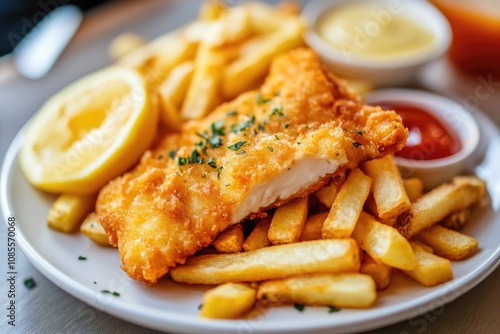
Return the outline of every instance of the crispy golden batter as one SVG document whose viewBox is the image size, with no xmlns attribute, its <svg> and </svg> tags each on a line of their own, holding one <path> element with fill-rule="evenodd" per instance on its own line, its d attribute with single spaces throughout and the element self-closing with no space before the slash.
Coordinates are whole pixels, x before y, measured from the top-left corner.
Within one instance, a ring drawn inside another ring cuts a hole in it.
<svg viewBox="0 0 500 334">
<path fill-rule="evenodd" d="M 330 178 L 356 166 L 363 161 L 391 153 L 403 147 L 408 133 L 395 113 L 364 105 L 340 80 L 323 68 L 313 51 L 299 49 L 280 56 L 273 62 L 270 73 L 260 91 L 247 93 L 219 107 L 205 119 L 185 124 L 180 134 L 166 135 L 155 148 L 144 155 L 139 166 L 132 171 L 110 182 L 100 193 L 96 208 L 100 221 L 110 236 L 110 243 L 118 246 L 124 269 L 131 278 L 152 284 L 166 274 L 171 268 L 211 242 L 225 228 L 247 216 L 255 216 L 267 208 L 279 205 L 293 198 L 307 195 L 316 190 Z M 308 172 L 297 175 L 291 172 L 301 160 L 317 162 L 324 170 L 325 160 L 331 167 L 326 174 L 308 165 Z M 319 174 L 308 179 L 306 173 Z"/>
</svg>

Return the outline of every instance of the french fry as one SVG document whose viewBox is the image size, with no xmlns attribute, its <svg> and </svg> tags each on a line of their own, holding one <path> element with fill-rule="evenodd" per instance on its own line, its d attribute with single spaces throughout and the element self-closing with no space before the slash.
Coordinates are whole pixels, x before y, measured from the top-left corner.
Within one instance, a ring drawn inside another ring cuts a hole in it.
<svg viewBox="0 0 500 334">
<path fill-rule="evenodd" d="M 175 66 L 183 62 L 193 59 L 198 47 L 198 42 L 184 38 L 179 32 L 175 32 L 164 35 L 145 45 L 136 49 L 119 60 L 118 65 L 133 67 L 141 73 L 145 80 L 148 91 L 155 91 L 160 84 L 165 80 Z"/>
<path fill-rule="evenodd" d="M 359 246 L 369 254 L 374 260 L 379 261 L 389 266 L 397 268 L 411 270 L 415 265 L 416 261 L 410 243 L 394 228 L 383 224 L 379 222 L 369 214 L 362 212 L 351 236 L 358 242 Z"/>
<path fill-rule="evenodd" d="M 308 212 L 308 198 L 297 198 L 277 208 L 272 219 L 268 234 L 269 240 L 275 245 L 297 242 L 299 240 Z"/>
<path fill-rule="evenodd" d="M 203 300 L 200 312 L 200 316 L 204 318 L 225 319 L 233 319 L 241 316 L 250 311 L 254 304 L 256 299 L 256 290 L 247 284 L 241 283 L 225 283 L 207 291 L 203 295 Z"/>
<path fill-rule="evenodd" d="M 433 249 L 428 245 L 418 240 L 413 239 L 412 238 L 410 242 L 412 245 L 416 245 L 420 247 L 425 251 L 432 254 L 434 253 Z"/>
<path fill-rule="evenodd" d="M 158 91 L 160 106 L 160 120 L 165 127 L 169 130 L 174 131 L 180 130 L 183 122 L 180 113 L 180 108 L 187 91 L 193 72 L 194 66 L 192 61 L 188 61 L 180 64 L 173 68 L 166 80 L 159 86 Z"/>
<path fill-rule="evenodd" d="M 446 259 L 427 252 L 421 247 L 418 244 L 412 243 L 412 247 L 416 258 L 416 266 L 411 270 L 403 270 L 402 272 L 416 280 L 418 282 L 426 286 L 434 286 L 438 284 L 443 283 L 452 279 L 453 275 L 450 261 Z"/>
<path fill-rule="evenodd" d="M 460 230 L 467 222 L 472 212 L 471 208 L 469 207 L 453 213 L 448 216 L 438 223 L 441 225 L 448 228 L 456 230 Z"/>
<path fill-rule="evenodd" d="M 276 7 L 277 10 L 281 13 L 294 16 L 300 15 L 301 7 L 300 3 L 296 1 L 290 0 L 284 0 L 279 3 Z"/>
<path fill-rule="evenodd" d="M 399 171 L 391 155 L 386 155 L 385 157 L 368 161 L 363 165 L 363 169 L 366 174 L 372 178 L 372 190 L 373 196 L 376 206 L 377 216 L 384 220 L 399 216 L 402 213 L 409 210 L 411 206 L 409 199 L 404 188 L 403 181 Z"/>
<path fill-rule="evenodd" d="M 259 221 L 244 242 L 242 247 L 246 252 L 266 247 L 273 245 L 272 244 L 268 237 L 268 233 L 272 218 L 272 216 L 267 216 Z"/>
<path fill-rule="evenodd" d="M 371 179 L 363 173 L 360 169 L 356 168 L 350 172 L 345 183 L 343 184 L 338 193 L 322 228 L 322 239 L 337 238 L 345 238 L 350 237 L 362 210 L 365 201 L 370 191 L 372 183 Z"/>
<path fill-rule="evenodd" d="M 304 24 L 299 17 L 295 15 L 291 15 L 291 12 L 281 11 L 279 7 L 277 8 L 267 4 L 256 2 L 250 2 L 244 6 L 248 8 L 249 18 L 250 22 L 254 31 L 259 34 L 268 34 L 288 26 L 292 22 L 300 21 L 303 25 Z"/>
<path fill-rule="evenodd" d="M 214 246 L 219 253 L 236 253 L 241 251 L 244 240 L 243 227 L 241 224 L 236 224 L 231 226 L 219 234 L 213 243 Z"/>
<path fill-rule="evenodd" d="M 288 20 L 288 23 L 280 29 L 263 36 L 258 37 L 258 42 L 250 43 L 241 57 L 229 64 L 225 69 L 222 85 L 222 93 L 227 98 L 233 98 L 244 92 L 254 88 L 256 83 L 264 77 L 268 70 L 272 59 L 278 54 L 302 45 L 303 42 L 302 37 L 304 26 L 302 22 L 294 19 L 295 20 Z"/>
<path fill-rule="evenodd" d="M 195 67 L 193 75 L 189 85 L 183 105 L 181 114 L 184 119 L 198 119 L 204 116 L 214 108 L 219 102 L 219 88 L 222 77 L 222 73 L 221 68 L 223 68 L 225 61 L 220 52 L 215 51 L 206 45 L 202 44 L 199 48 L 195 61 Z"/>
<path fill-rule="evenodd" d="M 248 7 L 242 6 L 230 8 L 222 12 L 216 21 L 212 22 L 209 27 L 210 31 L 207 32 L 203 41 L 205 43 L 211 47 L 215 47 L 215 48 L 230 44 L 240 43 L 249 37 L 254 32 L 250 23 L 248 10 Z"/>
<path fill-rule="evenodd" d="M 435 225 L 423 231 L 416 236 L 417 239 L 431 247 L 436 255 L 452 260 L 460 260 L 469 256 L 476 252 L 478 247 L 478 243 L 476 239 L 456 231 L 444 227 L 439 225 Z"/>
<path fill-rule="evenodd" d="M 62 194 L 55 200 L 50 209 L 47 220 L 48 226 L 56 230 L 69 233 L 77 231 L 87 215 L 94 210 L 96 195 L 87 195 L 89 196 L 66 194 Z"/>
<path fill-rule="evenodd" d="M 124 32 L 113 39 L 108 48 L 108 53 L 111 59 L 116 61 L 120 59 L 134 50 L 144 45 L 146 42 L 141 36 L 135 33 L 129 32 Z"/>
<path fill-rule="evenodd" d="M 198 17 L 203 21 L 213 21 L 219 19 L 222 14 L 228 9 L 227 5 L 223 1 L 213 0 L 207 0 L 209 1 L 204 1 L 200 7 Z"/>
<path fill-rule="evenodd" d="M 449 215 L 453 213 L 464 209 L 479 201 L 483 198 L 485 191 L 485 182 L 474 176 L 461 176 L 453 178 L 450 183 L 443 184 L 435 188 L 418 199 L 412 206 L 411 210 L 398 217 L 397 228 L 400 233 L 407 238 L 410 238 L 440 221 Z"/>
<path fill-rule="evenodd" d="M 304 274 L 323 273 L 358 272 L 360 264 L 358 247 L 355 241 L 351 239 L 337 239 L 335 240 L 319 240 L 273 246 L 259 249 L 254 251 L 231 254 L 192 256 L 183 265 L 179 265 L 171 269 L 170 274 L 173 280 L 180 283 L 195 284 L 220 284 L 230 282 L 252 282 L 290 277 Z"/>
<path fill-rule="evenodd" d="M 80 231 L 90 239 L 94 242 L 102 246 L 110 246 L 109 240 L 109 236 L 104 229 L 100 223 L 95 212 L 91 212 L 93 213 L 88 214 L 80 227 Z"/>
<path fill-rule="evenodd" d="M 363 308 L 371 306 L 374 302 L 376 298 L 376 290 L 375 283 L 371 276 L 357 273 L 344 273 L 342 274 L 317 274 L 309 276 L 286 278 L 288 279 L 266 281 L 260 284 L 257 293 L 257 298 L 261 303 L 270 304 L 297 303 L 314 306 L 332 306 L 344 308 Z"/>
<path fill-rule="evenodd" d="M 408 179 L 403 179 L 403 183 L 404 187 L 409 199 L 412 203 L 414 202 L 423 195 L 423 183 L 421 179 L 415 178 L 406 178 Z"/>
<path fill-rule="evenodd" d="M 381 291 L 386 289 L 390 283 L 391 279 L 392 268 L 389 266 L 382 263 L 377 262 L 367 254 L 364 254 L 361 264 L 360 273 L 366 274 L 371 276 L 374 281 L 376 286 L 376 290 Z"/>
<path fill-rule="evenodd" d="M 299 241 L 304 241 L 317 240 L 321 239 L 321 230 L 324 222 L 328 215 L 328 211 L 310 216 L 307 218 L 301 233 Z"/>
<path fill-rule="evenodd" d="M 342 179 L 335 179 L 335 180 L 317 190 L 314 194 L 322 204 L 324 204 L 327 208 L 331 207 L 339 191 L 342 184 Z"/>
</svg>

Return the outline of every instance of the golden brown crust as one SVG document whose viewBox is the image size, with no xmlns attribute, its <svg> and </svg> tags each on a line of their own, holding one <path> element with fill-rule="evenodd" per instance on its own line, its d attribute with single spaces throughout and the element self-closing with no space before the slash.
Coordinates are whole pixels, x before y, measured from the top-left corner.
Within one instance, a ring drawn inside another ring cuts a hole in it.
<svg viewBox="0 0 500 334">
<path fill-rule="evenodd" d="M 109 183 L 100 193 L 97 204 L 99 219 L 110 236 L 111 243 L 118 246 L 124 269 L 130 277 L 143 282 L 154 283 L 178 263 L 183 263 L 188 256 L 208 245 L 223 230 L 232 223 L 232 215 L 237 205 L 246 197 L 253 186 L 268 182 L 302 158 L 317 157 L 341 161 L 339 169 L 313 185 L 300 190 L 294 197 L 306 196 L 317 189 L 331 177 L 342 174 L 364 161 L 394 152 L 404 146 L 408 134 L 399 117 L 393 112 L 363 105 L 362 101 L 346 87 L 345 83 L 324 69 L 313 52 L 307 49 L 299 49 L 278 57 L 273 63 L 270 73 L 260 91 L 245 93 L 233 101 L 220 106 L 205 119 L 186 123 L 179 134 L 166 135 L 152 151 L 145 154 L 136 169 Z M 202 137 L 212 138 L 213 127 L 225 129 L 220 147 L 211 148 Z M 232 151 L 227 147 L 240 142 L 245 142 L 238 150 Z M 194 157 L 198 163 L 189 163 L 195 149 L 200 157 Z M 276 201 L 272 206 L 280 205 L 292 198 L 284 198 Z M 263 216 L 262 208 L 250 216 Z M 170 158 L 170 152 L 175 152 L 175 158 Z M 211 166 L 207 163 L 212 158 Z"/>
</svg>

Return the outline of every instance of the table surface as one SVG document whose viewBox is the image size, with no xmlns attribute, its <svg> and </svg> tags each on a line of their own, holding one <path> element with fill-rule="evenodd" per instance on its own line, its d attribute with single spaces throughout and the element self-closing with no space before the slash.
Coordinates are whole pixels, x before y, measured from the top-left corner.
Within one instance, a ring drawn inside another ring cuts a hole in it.
<svg viewBox="0 0 500 334">
<path fill-rule="evenodd" d="M 158 24 L 166 11 L 177 11 L 182 1 L 149 0 L 140 2 L 122 1 L 102 6 L 86 14 L 81 28 L 51 73 L 44 79 L 33 81 L 20 77 L 15 73 L 9 59 L 0 60 L 0 157 L 4 156 L 9 144 L 17 132 L 47 96 L 51 95 L 65 85 L 86 73 L 104 66 L 110 62 L 106 55 L 106 47 L 111 39 L 123 30 L 136 31 L 147 37 L 151 38 L 180 25 L 188 18 L 196 16 L 197 1 L 192 1 L 192 7 L 187 10 L 184 4 L 182 15 L 169 15 L 175 19 Z M 66 293 L 48 280 L 34 268 L 19 248 L 15 256 L 20 281 L 31 277 L 36 281 L 36 288 L 29 290 L 18 283 L 16 300 L 17 306 L 16 327 L 9 326 L 4 315 L 0 323 L 0 333 L 156 333 L 158 332 L 133 325 L 95 309 Z M 417 317 L 386 327 L 366 332 L 371 334 L 392 333 L 497 333 L 500 325 L 500 268 L 497 268 L 493 273 L 477 286 L 457 299 L 439 308 Z M 486 110 L 498 125 L 500 113 L 495 113 L 497 102 L 500 98 L 500 92 L 495 91 L 488 101 L 481 101 L 480 109 Z M 0 243 L 1 247 L 0 266 L 7 276 L 6 227 L 2 222 L 0 226 Z M 443 88 L 443 92 L 464 98 L 474 89 L 474 84 L 462 86 L 451 93 Z M 1 279 L 1 307 L 4 311 L 8 305 L 5 296 L 8 292 L 6 277 Z M 79 57 L 81 66 L 69 69 L 63 59 Z M 52 85 L 45 85 L 48 80 Z"/>
</svg>

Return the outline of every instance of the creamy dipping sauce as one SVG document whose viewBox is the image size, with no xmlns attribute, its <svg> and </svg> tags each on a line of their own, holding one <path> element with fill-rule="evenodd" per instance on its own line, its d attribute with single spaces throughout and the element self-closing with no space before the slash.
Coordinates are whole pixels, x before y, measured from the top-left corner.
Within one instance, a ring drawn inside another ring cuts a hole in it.
<svg viewBox="0 0 500 334">
<path fill-rule="evenodd" d="M 344 52 L 374 59 L 394 59 L 413 56 L 426 51 L 431 47 L 434 41 L 434 36 L 422 25 L 400 14 L 403 8 L 392 8 L 366 2 L 348 3 L 336 6 L 321 16 L 316 25 L 317 33 L 327 42 Z"/>
</svg>

